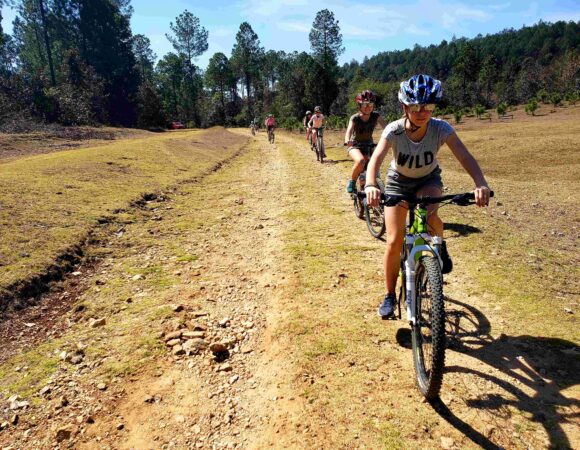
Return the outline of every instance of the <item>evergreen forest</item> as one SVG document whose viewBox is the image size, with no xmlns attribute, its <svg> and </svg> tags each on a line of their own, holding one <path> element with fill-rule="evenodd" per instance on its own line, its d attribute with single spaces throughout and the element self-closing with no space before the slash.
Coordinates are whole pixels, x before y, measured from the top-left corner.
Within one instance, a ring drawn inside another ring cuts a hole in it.
<svg viewBox="0 0 580 450">
<path fill-rule="evenodd" d="M 260 120 L 268 113 L 274 113 L 285 128 L 298 128 L 306 110 L 319 104 L 340 126 L 356 109 L 354 95 L 364 89 L 372 89 L 378 96 L 377 107 L 389 120 L 400 114 L 396 94 L 400 81 L 416 73 L 428 73 L 444 82 L 445 98 L 440 110 L 450 114 L 470 108 L 503 110 L 517 104 L 576 102 L 580 95 L 580 22 L 538 23 L 534 25 L 470 39 L 458 38 L 425 47 L 417 45 L 412 49 L 385 52 L 340 66 L 337 60 L 344 51 L 339 22 L 331 11 L 324 9 L 315 14 L 309 35 L 310 52 L 288 52 L 265 48 L 249 22 L 241 22 L 230 54 L 215 53 L 204 71 L 196 65 L 197 58 L 206 52 L 211 35 L 195 14 L 186 10 L 174 19 L 166 36 L 175 51 L 162 55 L 154 55 L 148 36 L 132 33 L 130 22 L 133 11 L 130 0 L 0 0 L 0 6 L 17 8 L 11 36 L 0 27 L 0 131 L 14 131 L 32 123 L 56 123 L 64 125 L 107 125 L 153 129 L 164 129 L 170 121 L 179 120 L 190 127 L 227 126 L 247 126 L 254 117 Z"/>
</svg>

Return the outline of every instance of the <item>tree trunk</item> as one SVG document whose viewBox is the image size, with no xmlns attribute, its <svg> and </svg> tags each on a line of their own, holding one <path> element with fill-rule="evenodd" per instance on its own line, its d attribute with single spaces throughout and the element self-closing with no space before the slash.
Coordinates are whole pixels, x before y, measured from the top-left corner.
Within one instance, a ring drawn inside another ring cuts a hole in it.
<svg viewBox="0 0 580 450">
<path fill-rule="evenodd" d="M 40 10 L 43 29 L 44 39 L 46 50 L 51 79 L 51 83 L 53 87 L 56 86 L 56 81 L 51 49 L 50 41 L 48 33 L 48 28 L 47 24 L 46 19 L 43 0 L 38 0 L 39 8 Z"/>
</svg>

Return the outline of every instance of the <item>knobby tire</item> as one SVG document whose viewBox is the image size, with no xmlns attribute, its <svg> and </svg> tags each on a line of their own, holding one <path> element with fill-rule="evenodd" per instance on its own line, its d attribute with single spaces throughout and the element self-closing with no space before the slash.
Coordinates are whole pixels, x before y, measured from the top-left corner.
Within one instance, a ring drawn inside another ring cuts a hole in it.
<svg viewBox="0 0 580 450">
<path fill-rule="evenodd" d="M 369 231 L 372 236 L 378 239 L 382 237 L 386 230 L 386 227 L 384 213 L 384 208 L 381 206 L 373 207 L 369 207 L 365 200 L 364 205 L 364 215 L 367 225 Z M 378 178 L 377 181 L 380 191 L 384 193 L 384 189 L 381 181 Z"/>
<path fill-rule="evenodd" d="M 371 207 L 366 204 L 365 205 L 364 211 L 366 223 L 369 231 L 372 236 L 378 239 L 382 237 L 385 232 L 386 228 L 384 214 L 382 210 L 382 206 Z"/>
<path fill-rule="evenodd" d="M 366 200 L 361 200 L 356 194 L 356 190 L 355 192 L 352 197 L 353 197 L 353 207 L 356 217 L 360 219 L 364 219 L 365 217 L 365 206 Z"/>
<path fill-rule="evenodd" d="M 441 269 L 438 260 L 430 256 L 423 256 L 417 261 L 415 279 L 416 303 L 416 324 L 412 326 L 412 340 L 413 356 L 417 385 L 422 394 L 429 400 L 437 398 L 441 388 L 444 373 L 446 340 L 445 331 L 445 316 L 443 296 Z"/>
</svg>

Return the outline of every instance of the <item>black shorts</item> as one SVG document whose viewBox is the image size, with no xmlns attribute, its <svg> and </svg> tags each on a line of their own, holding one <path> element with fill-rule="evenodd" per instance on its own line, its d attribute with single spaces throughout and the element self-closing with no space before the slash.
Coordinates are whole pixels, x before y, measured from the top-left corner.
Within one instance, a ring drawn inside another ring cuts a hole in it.
<svg viewBox="0 0 580 450">
<path fill-rule="evenodd" d="M 429 174 L 420 178 L 413 178 L 407 177 L 390 168 L 389 169 L 387 175 L 387 184 L 385 188 L 385 194 L 396 194 L 412 196 L 416 194 L 420 189 L 429 186 L 435 186 L 442 190 L 443 189 L 443 185 L 441 177 L 441 170 L 438 166 Z"/>
<path fill-rule="evenodd" d="M 370 158 L 376 146 L 376 144 L 372 143 L 358 143 L 350 147 L 347 148 L 347 154 L 349 154 L 351 150 L 356 149 L 360 150 L 361 154 L 366 157 Z"/>
</svg>

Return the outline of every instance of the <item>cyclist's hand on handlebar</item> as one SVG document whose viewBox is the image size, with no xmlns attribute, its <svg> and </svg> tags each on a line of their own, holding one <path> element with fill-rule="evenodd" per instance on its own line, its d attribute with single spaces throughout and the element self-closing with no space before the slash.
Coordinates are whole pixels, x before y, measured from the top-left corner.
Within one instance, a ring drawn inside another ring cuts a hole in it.
<svg viewBox="0 0 580 450">
<path fill-rule="evenodd" d="M 490 190 L 488 186 L 479 186 L 474 190 L 475 202 L 478 207 L 482 207 L 490 205 L 489 204 L 490 194 Z"/>
<path fill-rule="evenodd" d="M 365 188 L 365 192 L 367 200 L 368 205 L 372 207 L 376 207 L 379 206 L 381 191 L 375 186 L 366 186 Z"/>
</svg>

